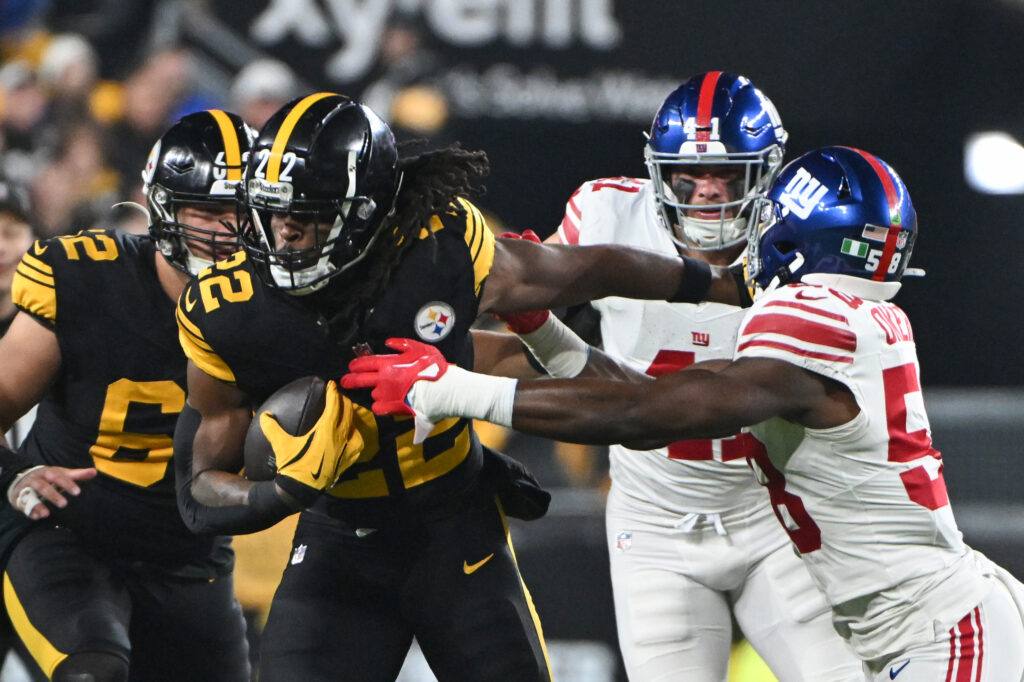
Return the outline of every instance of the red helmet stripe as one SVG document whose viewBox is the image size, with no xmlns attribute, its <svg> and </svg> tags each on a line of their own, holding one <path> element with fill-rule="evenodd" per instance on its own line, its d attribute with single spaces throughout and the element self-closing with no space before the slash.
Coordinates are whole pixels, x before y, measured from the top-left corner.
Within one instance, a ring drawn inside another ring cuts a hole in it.
<svg viewBox="0 0 1024 682">
<path fill-rule="evenodd" d="M 714 97 L 718 80 L 722 72 L 713 71 L 706 74 L 701 86 L 698 102 L 696 122 L 696 142 L 706 142 L 710 140 L 711 124 L 711 117 Z"/>
<path fill-rule="evenodd" d="M 902 222 L 899 210 L 899 199 L 895 184 L 890 174 L 878 158 L 864 151 L 854 148 L 849 148 L 864 158 L 876 173 L 884 189 L 888 205 L 890 222 L 882 254 L 877 267 L 872 276 L 872 280 L 881 281 L 885 278 L 895 250 L 899 233 L 902 228 Z"/>
</svg>

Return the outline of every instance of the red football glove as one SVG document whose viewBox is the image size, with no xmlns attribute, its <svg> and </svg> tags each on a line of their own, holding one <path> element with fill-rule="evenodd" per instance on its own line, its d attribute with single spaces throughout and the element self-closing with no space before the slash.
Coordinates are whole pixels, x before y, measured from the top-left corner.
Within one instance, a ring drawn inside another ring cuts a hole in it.
<svg viewBox="0 0 1024 682">
<path fill-rule="evenodd" d="M 408 400 L 408 395 L 416 382 L 422 380 L 436 381 L 447 372 L 449 363 L 435 346 L 404 338 L 392 338 L 385 342 L 386 346 L 400 352 L 392 355 L 371 355 L 354 358 L 349 365 L 349 373 L 340 378 L 341 386 L 346 389 L 373 388 L 371 395 L 374 400 L 371 411 L 380 415 L 407 415 L 425 421 L 424 416 L 417 413 Z"/>
<path fill-rule="evenodd" d="M 496 313 L 494 317 L 505 322 L 509 330 L 517 334 L 526 334 L 537 330 L 549 318 L 550 310 L 540 310 L 511 313 Z M 515 239 L 520 239 L 537 243 L 542 243 L 539 237 L 533 230 L 527 229 L 521 234 L 513 232 L 506 232 L 499 235 L 500 238 Z"/>
</svg>

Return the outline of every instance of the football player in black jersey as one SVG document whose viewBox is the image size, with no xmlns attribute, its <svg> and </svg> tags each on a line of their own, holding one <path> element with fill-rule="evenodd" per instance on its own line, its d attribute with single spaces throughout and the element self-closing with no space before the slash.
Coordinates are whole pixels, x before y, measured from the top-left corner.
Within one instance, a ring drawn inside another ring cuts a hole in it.
<svg viewBox="0 0 1024 682">
<path fill-rule="evenodd" d="M 242 682 L 250 678 L 243 613 L 233 595 L 233 557 L 228 538 L 191 533 L 182 522 L 175 503 L 174 470 L 170 463 L 176 419 L 185 402 L 186 360 L 178 342 L 173 306 L 190 275 L 237 249 L 237 241 L 227 224 L 235 218 L 234 197 L 253 132 L 234 114 L 213 110 L 186 115 L 156 143 L 143 174 L 151 223 L 147 237 L 94 229 L 35 243 L 17 267 L 12 295 L 19 311 L 0 343 L 0 433 L 33 405 L 39 404 L 35 425 L 16 454 L 0 443 L 0 487 L 10 503 L 0 511 L 3 550 L 9 553 L 4 575 L 4 602 L 15 628 L 43 672 L 52 679 L 70 681 L 158 680 Z"/>
<path fill-rule="evenodd" d="M 420 435 L 413 419 L 373 417 L 367 392 L 340 395 L 335 381 L 328 382 L 325 412 L 308 433 L 292 436 L 265 414 L 259 424 L 272 443 L 279 469 L 274 481 L 249 481 L 238 475 L 254 407 L 292 380 L 311 374 L 336 380 L 356 353 L 382 350 L 386 338 L 406 334 L 435 345 L 450 361 L 472 368 L 474 353 L 469 327 L 479 312 L 524 310 L 575 303 L 610 294 L 669 299 L 680 291 L 716 286 L 728 276 L 670 258 L 600 247 L 574 248 L 494 239 L 478 209 L 465 198 L 488 168 L 485 154 L 453 147 L 406 157 L 398 154 L 391 131 L 371 110 L 342 95 L 318 93 L 292 100 L 266 122 L 253 148 L 243 182 L 239 226 L 245 249 L 190 281 L 178 303 L 179 337 L 189 359 L 189 396 L 175 435 L 176 465 L 192 464 L 179 474 L 179 505 L 194 531 L 252 532 L 302 508 L 292 555 L 276 594 L 262 640 L 260 672 L 263 682 L 335 680 L 384 681 L 396 679 L 414 635 L 438 680 L 550 680 L 551 673 L 538 617 L 518 571 L 501 504 L 518 500 L 495 495 L 497 484 L 485 473 L 497 456 L 483 451 L 468 420 L 451 419 Z M 656 283 L 640 274 L 662 274 Z"/>
</svg>

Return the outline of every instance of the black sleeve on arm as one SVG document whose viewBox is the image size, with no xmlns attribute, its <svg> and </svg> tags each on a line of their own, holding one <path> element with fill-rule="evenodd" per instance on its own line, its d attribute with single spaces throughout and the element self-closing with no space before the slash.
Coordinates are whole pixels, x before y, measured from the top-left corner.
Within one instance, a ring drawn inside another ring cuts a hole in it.
<svg viewBox="0 0 1024 682">
<path fill-rule="evenodd" d="M 710 264 L 685 256 L 680 256 L 684 263 L 684 269 L 680 284 L 676 292 L 667 301 L 677 303 L 698 303 L 705 300 L 711 285 L 712 279 Z"/>
<path fill-rule="evenodd" d="M 737 289 L 739 293 L 739 307 L 744 308 L 752 307 L 753 301 L 746 280 L 744 262 L 739 262 L 730 267 L 730 271 L 736 283 Z"/>
<path fill-rule="evenodd" d="M 268 528 L 295 511 L 277 495 L 273 481 L 258 482 L 249 491 L 248 504 L 216 507 L 204 505 L 195 499 L 191 493 L 193 441 L 201 419 L 198 411 L 186 404 L 178 420 L 174 437 L 174 459 L 178 507 L 185 524 L 192 532 L 202 534 L 247 534 Z"/>
<path fill-rule="evenodd" d="M 0 444 L 0 494 L 6 498 L 7 489 L 10 485 L 17 474 L 39 463 L 27 456 Z"/>
</svg>

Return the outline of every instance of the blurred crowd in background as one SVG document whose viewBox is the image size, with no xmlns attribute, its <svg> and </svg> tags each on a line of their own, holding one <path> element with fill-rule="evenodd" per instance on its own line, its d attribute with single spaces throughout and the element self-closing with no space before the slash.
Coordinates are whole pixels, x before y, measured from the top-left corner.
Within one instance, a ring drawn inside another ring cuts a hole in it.
<svg viewBox="0 0 1024 682">
<path fill-rule="evenodd" d="M 0 68 L 0 173 L 8 181 L 27 190 L 35 229 L 42 238 L 95 227 L 119 228 L 137 232 L 147 228 L 144 214 L 116 206 L 123 201 L 141 202 L 141 173 L 152 145 L 169 125 L 187 113 L 214 106 L 237 112 L 258 128 L 275 109 L 296 94 L 297 81 L 286 65 L 275 61 L 256 62 L 239 72 L 230 91 L 219 96 L 196 90 L 193 58 L 186 49 L 170 46 L 140 57 L 121 80 L 102 78 L 97 50 L 84 36 L 73 33 L 52 33 L 37 27 L 3 35 L 3 64 Z"/>
</svg>

